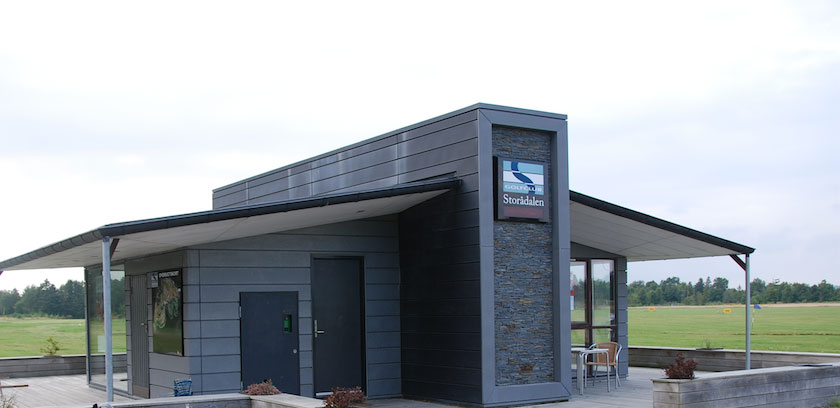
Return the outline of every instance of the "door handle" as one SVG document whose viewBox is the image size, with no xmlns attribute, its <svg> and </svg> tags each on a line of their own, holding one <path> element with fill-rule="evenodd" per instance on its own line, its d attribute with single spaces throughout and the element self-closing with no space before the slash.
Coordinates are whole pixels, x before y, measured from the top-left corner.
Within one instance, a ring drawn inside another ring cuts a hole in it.
<svg viewBox="0 0 840 408">
<path fill-rule="evenodd" d="M 314 338 L 317 338 L 319 334 L 325 334 L 325 331 L 321 330 L 318 330 L 318 324 L 317 320 L 314 320 L 314 334 L 313 332 Z"/>
</svg>

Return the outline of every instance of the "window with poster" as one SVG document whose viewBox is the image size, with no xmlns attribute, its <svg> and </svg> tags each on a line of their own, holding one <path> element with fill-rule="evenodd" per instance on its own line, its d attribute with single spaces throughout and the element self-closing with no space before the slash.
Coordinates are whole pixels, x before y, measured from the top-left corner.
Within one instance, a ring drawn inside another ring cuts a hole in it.
<svg viewBox="0 0 840 408">
<path fill-rule="evenodd" d="M 181 269 L 154 273 L 151 275 L 153 303 L 153 352 L 182 356 L 183 352 L 182 273 Z"/>
</svg>

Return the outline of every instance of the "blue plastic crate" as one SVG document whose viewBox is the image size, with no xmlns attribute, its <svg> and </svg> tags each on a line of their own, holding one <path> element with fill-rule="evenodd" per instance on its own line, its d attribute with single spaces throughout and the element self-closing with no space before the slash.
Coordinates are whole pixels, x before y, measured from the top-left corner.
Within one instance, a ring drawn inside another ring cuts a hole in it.
<svg viewBox="0 0 840 408">
<path fill-rule="evenodd" d="M 175 380 L 173 388 L 174 392 L 174 396 L 192 396 L 191 386 L 192 382 L 191 379 L 183 379 L 181 380 Z"/>
</svg>

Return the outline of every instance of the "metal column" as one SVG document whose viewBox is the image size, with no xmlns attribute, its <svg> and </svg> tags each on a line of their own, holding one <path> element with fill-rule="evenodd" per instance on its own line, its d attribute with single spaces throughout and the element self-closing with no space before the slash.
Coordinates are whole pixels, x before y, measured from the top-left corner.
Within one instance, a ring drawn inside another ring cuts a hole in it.
<svg viewBox="0 0 840 408">
<path fill-rule="evenodd" d="M 105 365 L 107 402 L 113 402 L 113 357 L 111 303 L 111 251 L 110 236 L 104 236 L 102 243 L 102 269 L 103 291 L 103 307 L 104 331 L 106 347 L 105 354 Z"/>
<path fill-rule="evenodd" d="M 746 297 L 746 333 L 745 360 L 746 370 L 750 370 L 751 368 L 751 310 L 750 265 L 750 255 L 745 253 L 745 263 L 744 267 L 746 279 L 745 289 Z"/>
</svg>

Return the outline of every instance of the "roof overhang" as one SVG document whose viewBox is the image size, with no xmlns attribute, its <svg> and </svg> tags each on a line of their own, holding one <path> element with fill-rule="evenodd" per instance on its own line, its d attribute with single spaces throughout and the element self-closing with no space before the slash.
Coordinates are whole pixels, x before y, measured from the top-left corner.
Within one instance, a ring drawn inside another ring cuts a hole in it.
<svg viewBox="0 0 840 408">
<path fill-rule="evenodd" d="M 628 261 L 662 260 L 747 254 L 754 253 L 754 248 L 749 247 L 616 205 L 579 193 L 570 191 L 571 241 L 591 247 L 627 257 Z"/>
<path fill-rule="evenodd" d="M 446 179 L 410 183 L 379 189 L 348 193 L 341 193 L 267 204 L 247 206 L 107 225 L 11 259 L 0 262 L 0 270 L 14 270 L 79 267 L 102 263 L 102 239 L 107 236 L 120 241 L 111 262 L 203 244 L 334 223 L 398 213 L 459 186 L 460 179 Z"/>
<path fill-rule="evenodd" d="M 457 187 L 461 180 L 447 179 L 410 183 L 385 188 L 348 193 L 341 193 L 274 203 L 239 207 L 106 225 L 0 263 L 0 270 L 14 270 L 80 267 L 101 263 L 103 237 L 120 240 L 112 262 L 203 244 L 397 213 Z M 571 241 L 626 257 L 630 261 L 662 260 L 747 254 L 755 252 L 752 248 L 575 192 L 570 190 Z"/>
</svg>

